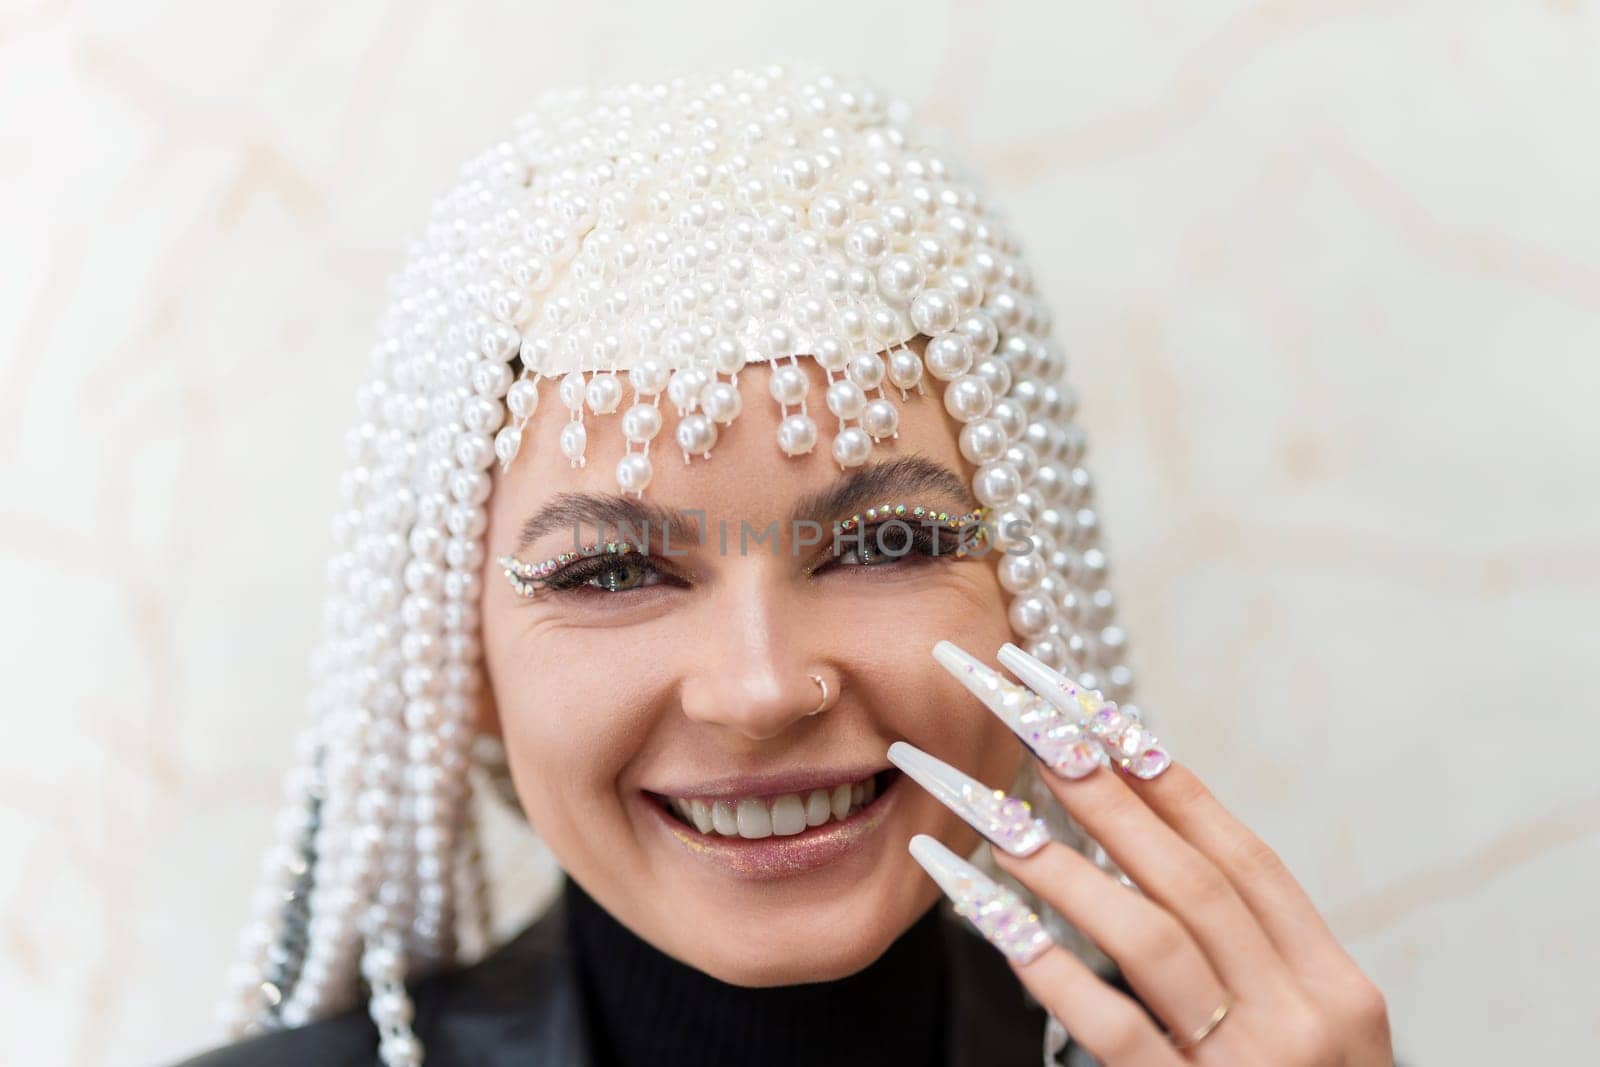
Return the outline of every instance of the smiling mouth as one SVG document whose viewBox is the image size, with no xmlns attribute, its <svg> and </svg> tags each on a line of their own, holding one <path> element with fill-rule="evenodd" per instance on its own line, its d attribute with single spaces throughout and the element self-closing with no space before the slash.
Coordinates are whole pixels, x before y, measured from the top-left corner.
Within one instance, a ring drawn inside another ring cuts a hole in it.
<svg viewBox="0 0 1600 1067">
<path fill-rule="evenodd" d="M 673 819 L 704 837 L 754 840 L 791 836 L 849 821 L 876 804 L 902 773 L 890 767 L 866 778 L 802 792 L 748 797 L 678 797 L 649 794 Z"/>
</svg>

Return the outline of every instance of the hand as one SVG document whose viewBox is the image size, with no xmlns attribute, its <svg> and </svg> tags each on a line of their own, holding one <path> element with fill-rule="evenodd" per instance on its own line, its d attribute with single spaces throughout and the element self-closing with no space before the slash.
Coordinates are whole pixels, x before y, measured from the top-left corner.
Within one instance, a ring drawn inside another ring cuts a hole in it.
<svg viewBox="0 0 1600 1067">
<path fill-rule="evenodd" d="M 929 837 L 914 838 L 911 850 L 977 927 L 1008 956 L 1022 983 L 1086 1050 L 1108 1067 L 1181 1064 L 1388 1067 L 1394 1062 L 1384 997 L 1338 944 L 1304 892 L 1273 851 L 1224 809 L 1190 770 L 1173 762 L 1140 722 L 1010 645 L 1001 660 L 1031 687 L 1026 689 L 945 642 L 935 656 L 1019 734 L 1049 770 L 1042 777 L 1067 811 L 1094 837 L 1142 892 L 1134 892 L 1076 851 L 1054 841 L 1021 801 L 1007 798 L 909 745 L 895 744 L 890 758 L 991 840 L 999 864 L 1113 958 L 1151 1015 L 1051 940 L 1019 900 Z"/>
</svg>

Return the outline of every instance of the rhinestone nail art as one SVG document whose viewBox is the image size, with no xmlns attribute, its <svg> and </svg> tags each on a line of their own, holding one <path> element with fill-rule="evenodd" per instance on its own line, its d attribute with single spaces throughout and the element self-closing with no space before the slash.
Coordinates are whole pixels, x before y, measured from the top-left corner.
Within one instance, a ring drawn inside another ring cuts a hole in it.
<svg viewBox="0 0 1600 1067">
<path fill-rule="evenodd" d="M 1106 753 L 1093 735 L 1079 722 L 1061 712 L 1031 690 L 1008 679 L 947 640 L 934 648 L 935 659 L 958 679 L 1011 729 L 1051 769 L 1065 778 L 1080 779 L 1108 761 Z"/>
<path fill-rule="evenodd" d="M 1063 716 L 1081 717 L 1080 732 L 1085 731 L 1097 741 L 1109 760 L 1137 778 L 1147 780 L 1155 777 L 1171 766 L 1171 758 L 1156 736 L 1143 725 L 1135 710 L 1103 699 L 1098 691 L 1087 690 L 1066 676 L 1057 672 L 1015 645 L 1005 644 L 997 654 L 1001 663 L 1040 694 Z"/>
<path fill-rule="evenodd" d="M 930 836 L 918 834 L 910 840 L 909 851 L 952 901 L 955 912 L 970 921 L 984 937 L 1016 965 L 1027 965 L 1054 944 L 1036 915 L 1011 891 L 999 885 Z"/>
<path fill-rule="evenodd" d="M 981 833 L 994 845 L 1015 856 L 1029 856 L 1051 840 L 1045 822 L 1034 817 L 1027 802 L 986 786 L 909 743 L 896 741 L 888 750 L 888 759 Z"/>
</svg>

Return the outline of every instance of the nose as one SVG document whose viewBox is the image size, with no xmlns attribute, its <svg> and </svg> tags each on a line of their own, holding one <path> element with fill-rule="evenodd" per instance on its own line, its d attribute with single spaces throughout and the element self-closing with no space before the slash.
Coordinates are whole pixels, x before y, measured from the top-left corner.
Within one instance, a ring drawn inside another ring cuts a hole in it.
<svg viewBox="0 0 1600 1067">
<path fill-rule="evenodd" d="M 762 575 L 758 566 L 728 580 L 706 604 L 708 621 L 698 639 L 700 650 L 693 658 L 696 667 L 684 681 L 681 692 L 682 711 L 692 721 L 719 726 L 757 742 L 770 739 L 818 709 L 824 694 L 813 676 L 819 673 L 818 627 L 779 579 Z"/>
</svg>

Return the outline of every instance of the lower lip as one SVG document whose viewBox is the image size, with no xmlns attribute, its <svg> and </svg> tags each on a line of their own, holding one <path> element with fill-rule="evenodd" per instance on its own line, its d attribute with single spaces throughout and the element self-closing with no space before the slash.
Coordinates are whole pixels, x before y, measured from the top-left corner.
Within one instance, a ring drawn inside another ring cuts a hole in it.
<svg viewBox="0 0 1600 1067">
<path fill-rule="evenodd" d="M 701 833 L 680 821 L 655 800 L 647 796 L 641 798 L 667 832 L 692 855 L 719 866 L 738 878 L 757 881 L 774 880 L 808 873 L 838 861 L 860 846 L 883 822 L 895 804 L 904 775 L 895 775 L 873 803 L 841 822 L 835 821 L 792 835 L 750 839 Z"/>
</svg>

